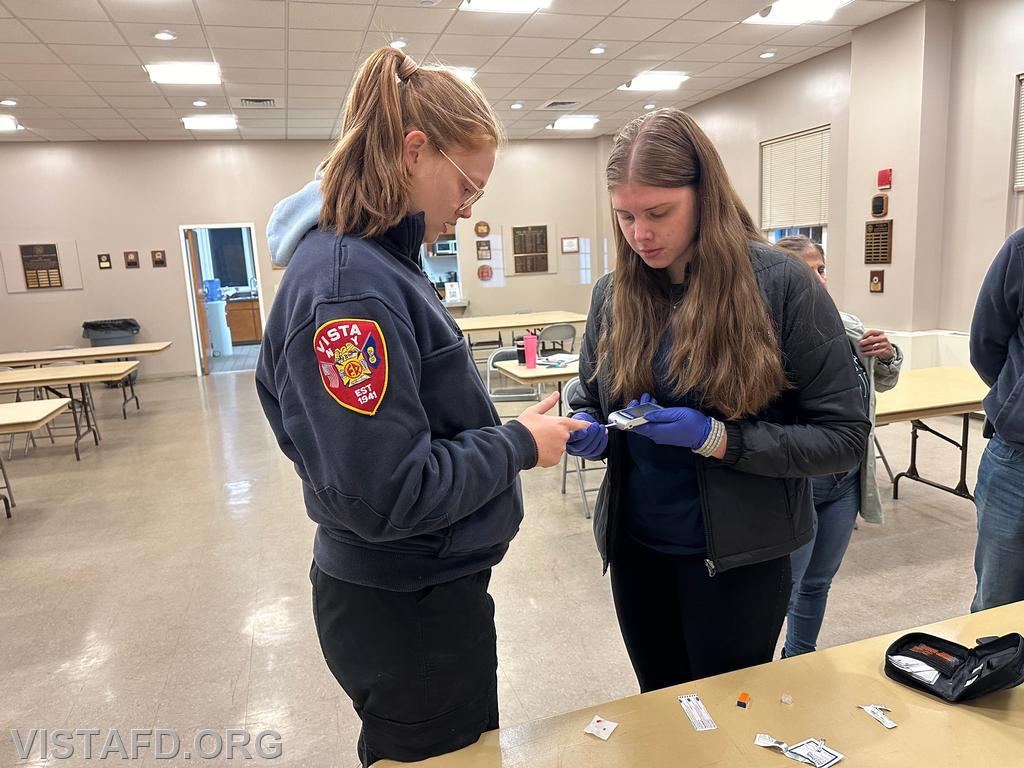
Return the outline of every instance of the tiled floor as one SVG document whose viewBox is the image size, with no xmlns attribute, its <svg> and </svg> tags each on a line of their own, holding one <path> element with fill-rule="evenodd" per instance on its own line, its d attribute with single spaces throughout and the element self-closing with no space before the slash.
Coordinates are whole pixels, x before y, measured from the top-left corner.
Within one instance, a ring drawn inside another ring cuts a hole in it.
<svg viewBox="0 0 1024 768">
<path fill-rule="evenodd" d="M 234 344 L 232 355 L 216 356 L 208 356 L 207 361 L 210 373 L 217 373 L 251 371 L 255 370 L 260 347 L 259 343 L 252 344 Z"/>
<path fill-rule="evenodd" d="M 142 410 L 121 421 L 119 392 L 96 389 L 104 443 L 86 448 L 77 463 L 68 444 L 42 444 L 26 459 L 17 451 L 8 465 L 19 503 L 11 520 L 0 525 L 0 766 L 40 765 L 42 760 L 17 761 L 9 728 L 175 728 L 186 742 L 199 728 L 274 728 L 284 736 L 283 766 L 352 766 L 358 723 L 347 700 L 326 669 L 314 634 L 307 577 L 313 527 L 304 514 L 296 475 L 276 447 L 257 403 L 251 373 L 142 382 Z M 559 469 L 525 473 L 526 519 L 492 582 L 498 624 L 502 721 L 507 726 L 637 692 L 616 624 L 609 589 L 577 497 L 560 495 Z M 886 501 L 886 526 L 860 525 L 833 589 L 821 643 L 831 645 L 965 613 L 973 591 L 974 508 L 970 503 L 918 484 L 907 484 L 900 502 Z M 959 464 L 955 449 L 924 436 L 920 469 L 952 481 Z M 893 466 L 906 466 L 909 425 L 893 425 L 879 431 Z M 969 471 L 972 485 L 983 440 L 975 427 Z M 520 403 L 503 403 L 499 411 L 510 418 L 521 410 Z M 958 420 L 938 419 L 934 423 L 958 434 Z M 77 758 L 49 761 L 49 765 L 92 765 Z M 187 764 L 150 757 L 140 765 Z"/>
</svg>

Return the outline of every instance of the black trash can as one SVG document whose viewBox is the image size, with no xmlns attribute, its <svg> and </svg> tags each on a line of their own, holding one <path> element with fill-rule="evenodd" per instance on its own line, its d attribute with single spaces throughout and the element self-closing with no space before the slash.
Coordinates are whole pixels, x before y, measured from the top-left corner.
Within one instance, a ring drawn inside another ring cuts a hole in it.
<svg viewBox="0 0 1024 768">
<path fill-rule="evenodd" d="M 86 321 L 83 324 L 83 338 L 89 339 L 92 347 L 110 346 L 134 343 L 135 337 L 140 331 L 140 324 L 133 318 Z M 137 377 L 137 371 L 130 375 L 130 381 L 134 384 Z M 117 387 L 117 383 L 108 383 L 107 386 L 112 388 Z"/>
</svg>

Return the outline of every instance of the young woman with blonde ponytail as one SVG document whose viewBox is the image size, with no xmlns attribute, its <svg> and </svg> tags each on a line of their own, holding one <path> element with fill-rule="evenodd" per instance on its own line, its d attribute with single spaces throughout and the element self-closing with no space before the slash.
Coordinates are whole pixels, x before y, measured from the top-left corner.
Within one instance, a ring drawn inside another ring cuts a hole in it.
<svg viewBox="0 0 1024 768">
<path fill-rule="evenodd" d="M 848 469 L 860 461 L 869 429 L 844 331 L 836 309 L 804 265 L 767 245 L 732 187 L 715 148 L 690 116 L 676 109 L 660 109 L 633 120 L 617 136 L 607 166 L 607 182 L 616 223 L 617 269 L 595 285 L 580 361 L 582 389 L 572 405 L 577 419 L 593 423 L 570 438 L 567 451 L 588 458 L 608 458 L 608 469 L 594 516 L 595 535 L 606 568 L 610 565 L 613 596 L 622 635 L 643 692 L 771 660 L 787 608 L 790 586 L 789 554 L 811 538 L 814 517 L 808 477 Z M 645 423 L 627 432 L 605 429 L 609 413 L 635 401 L 661 404 Z"/>
<path fill-rule="evenodd" d="M 257 393 L 280 446 L 300 475 L 307 513 L 317 524 L 311 573 L 314 618 L 325 660 L 363 720 L 358 749 L 364 767 L 384 758 L 413 762 L 466 746 L 498 724 L 494 606 L 487 589 L 491 568 L 502 559 L 524 516 L 518 472 L 559 462 L 571 429 L 587 425 L 545 415 L 557 402 L 557 393 L 505 425 L 500 422 L 460 332 L 419 267 L 418 249 L 469 216 L 487 182 L 503 132 L 481 92 L 448 72 L 420 67 L 401 51 L 383 47 L 365 60 L 348 97 L 342 134 L 321 170 L 319 224 L 312 230 L 301 206 L 289 208 L 300 223 L 278 222 L 294 250 L 267 321 L 257 373 Z"/>
</svg>

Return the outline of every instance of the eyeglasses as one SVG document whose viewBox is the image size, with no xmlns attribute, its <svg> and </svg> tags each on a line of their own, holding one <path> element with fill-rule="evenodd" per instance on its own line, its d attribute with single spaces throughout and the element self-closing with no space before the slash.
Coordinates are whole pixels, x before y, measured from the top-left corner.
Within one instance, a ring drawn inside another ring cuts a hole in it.
<svg viewBox="0 0 1024 768">
<path fill-rule="evenodd" d="M 458 208 L 459 211 L 464 210 L 470 207 L 482 198 L 485 190 L 479 187 L 444 151 L 438 148 L 438 152 L 453 165 L 465 179 L 470 186 L 475 190 Z"/>
</svg>

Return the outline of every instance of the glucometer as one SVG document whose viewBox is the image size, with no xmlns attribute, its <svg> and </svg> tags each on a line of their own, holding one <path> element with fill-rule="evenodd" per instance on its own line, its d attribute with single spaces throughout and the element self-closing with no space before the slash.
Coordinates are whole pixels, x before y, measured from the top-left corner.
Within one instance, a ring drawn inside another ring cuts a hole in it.
<svg viewBox="0 0 1024 768">
<path fill-rule="evenodd" d="M 645 403 L 612 412 L 609 416 L 608 427 L 625 430 L 629 430 L 641 424 L 647 423 L 646 415 L 652 411 L 661 409 L 661 406 L 651 403 Z"/>
</svg>

